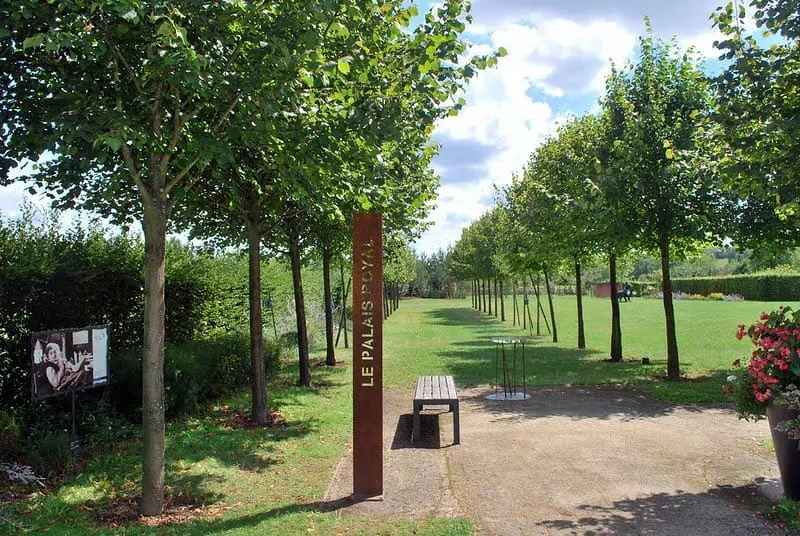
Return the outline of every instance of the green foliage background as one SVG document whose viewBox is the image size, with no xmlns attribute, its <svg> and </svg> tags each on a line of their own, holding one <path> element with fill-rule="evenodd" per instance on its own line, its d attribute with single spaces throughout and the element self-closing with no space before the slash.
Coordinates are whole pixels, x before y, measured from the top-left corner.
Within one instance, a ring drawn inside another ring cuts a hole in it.
<svg viewBox="0 0 800 536">
<path fill-rule="evenodd" d="M 135 418 L 141 405 L 141 352 L 143 325 L 143 244 L 137 236 L 122 234 L 107 236 L 105 228 L 60 228 L 57 214 L 41 214 L 26 206 L 19 217 L 12 220 L 0 220 L 0 398 L 2 409 L 30 425 L 30 336 L 32 332 L 109 323 L 111 332 L 109 362 L 111 386 L 93 389 L 81 396 L 92 404 L 103 398 L 125 414 Z M 250 368 L 248 345 L 247 257 L 236 253 L 213 255 L 173 240 L 168 245 L 166 275 L 167 411 L 171 416 L 191 409 L 200 403 L 247 385 Z M 285 261 L 274 259 L 262 263 L 264 295 L 272 298 L 279 341 L 296 340 L 290 333 L 295 330 L 291 274 Z M 322 284 L 320 268 L 315 264 L 304 268 L 309 330 L 312 340 L 323 342 Z M 276 370 L 281 347 L 275 340 L 266 347 L 267 371 Z M 264 316 L 264 333 L 270 339 L 275 339 L 270 310 Z M 41 404 L 60 412 L 60 398 Z"/>
</svg>

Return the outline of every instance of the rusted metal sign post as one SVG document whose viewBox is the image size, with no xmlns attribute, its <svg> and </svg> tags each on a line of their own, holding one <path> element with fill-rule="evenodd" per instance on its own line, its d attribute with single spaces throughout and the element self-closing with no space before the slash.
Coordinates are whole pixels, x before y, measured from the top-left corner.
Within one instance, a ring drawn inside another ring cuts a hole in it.
<svg viewBox="0 0 800 536">
<path fill-rule="evenodd" d="M 354 391 L 353 410 L 354 443 L 353 488 L 354 496 L 375 497 L 383 494 L 382 344 L 383 305 L 382 256 L 382 215 L 378 213 L 356 213 L 353 217 L 353 384 Z"/>
</svg>

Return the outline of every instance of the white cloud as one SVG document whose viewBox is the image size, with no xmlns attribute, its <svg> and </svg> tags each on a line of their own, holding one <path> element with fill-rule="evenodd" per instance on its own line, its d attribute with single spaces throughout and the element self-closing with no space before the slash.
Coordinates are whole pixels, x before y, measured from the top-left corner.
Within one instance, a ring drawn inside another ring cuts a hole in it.
<svg viewBox="0 0 800 536">
<path fill-rule="evenodd" d="M 714 42 L 722 39 L 722 34 L 717 31 L 710 30 L 694 35 L 685 37 L 679 40 L 679 46 L 684 49 L 694 48 L 703 58 L 716 58 L 720 55 L 720 51 L 714 46 Z"/>
<path fill-rule="evenodd" d="M 472 47 L 470 54 L 485 54 L 500 47 L 505 47 L 509 55 L 500 59 L 496 68 L 481 73 L 472 81 L 465 96 L 468 103 L 458 116 L 445 118 L 437 127 L 436 136 L 443 142 L 443 156 L 434 165 L 443 178 L 438 208 L 430 215 L 434 226 L 416 243 L 419 249 L 429 251 L 444 247 L 457 240 L 463 227 L 476 218 L 487 208 L 494 193 L 494 185 L 510 184 L 512 175 L 524 166 L 532 150 L 553 131 L 564 116 L 556 113 L 543 97 L 531 98 L 531 90 L 552 97 L 566 96 L 568 92 L 591 94 L 597 91 L 598 79 L 602 87 L 610 58 L 620 62 L 629 54 L 636 39 L 616 23 L 604 20 L 582 23 L 558 18 L 539 21 L 534 25 L 514 23 L 504 25 L 488 33 L 486 37 L 489 43 Z M 464 153 L 461 157 L 465 163 L 478 155 L 484 159 L 483 165 L 465 169 L 448 150 L 448 142 Z"/>
<path fill-rule="evenodd" d="M 468 35 L 483 44 L 472 47 L 471 54 L 485 54 L 502 46 L 508 51 L 508 56 L 500 59 L 497 68 L 483 72 L 472 82 L 465 96 L 467 104 L 459 116 L 443 120 L 435 132 L 447 152 L 436 165 L 443 178 L 438 207 L 430 214 L 433 225 L 416 244 L 420 250 L 431 251 L 455 242 L 468 222 L 479 217 L 489 206 L 494 184 L 509 184 L 513 173 L 519 172 L 536 146 L 571 113 L 597 112 L 597 99 L 602 94 L 612 61 L 620 65 L 634 53 L 640 35 L 645 31 L 643 16 L 649 15 L 655 35 L 667 38 L 676 33 L 683 49 L 693 45 L 704 57 L 716 57 L 711 43 L 718 37 L 707 18 L 717 5 L 718 0 L 675 0 L 669 3 L 653 0 L 610 0 L 604 3 L 593 0 L 474 0 L 475 24 L 469 27 Z M 458 152 L 463 153 L 463 164 L 457 162 Z M 475 158 L 483 158 L 483 164 L 476 165 Z"/>
</svg>

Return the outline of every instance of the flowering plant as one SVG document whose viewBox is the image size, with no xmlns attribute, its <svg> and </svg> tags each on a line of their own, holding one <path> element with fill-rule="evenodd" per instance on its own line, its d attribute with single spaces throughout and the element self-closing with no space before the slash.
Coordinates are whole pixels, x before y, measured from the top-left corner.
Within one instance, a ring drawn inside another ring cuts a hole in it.
<svg viewBox="0 0 800 536">
<path fill-rule="evenodd" d="M 736 337 L 741 340 L 747 335 L 755 347 L 751 354 L 745 373 L 729 377 L 730 384 L 725 389 L 725 394 L 734 395 L 734 405 L 741 418 L 757 420 L 763 416 L 767 404 L 771 402 L 792 407 L 796 401 L 797 387 L 800 383 L 800 311 L 794 311 L 789 307 L 779 307 L 776 311 L 761 314 L 760 321 L 747 328 L 743 325 L 739 326 Z M 795 424 L 789 431 L 793 435 L 800 435 L 800 422 L 788 421 Z M 742 366 L 741 360 L 736 360 L 733 366 Z"/>
</svg>

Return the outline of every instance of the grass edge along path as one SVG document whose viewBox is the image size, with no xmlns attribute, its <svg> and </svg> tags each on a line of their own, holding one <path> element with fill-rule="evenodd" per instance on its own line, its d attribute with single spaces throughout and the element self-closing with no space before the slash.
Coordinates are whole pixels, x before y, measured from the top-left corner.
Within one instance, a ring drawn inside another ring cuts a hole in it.
<svg viewBox="0 0 800 536">
<path fill-rule="evenodd" d="M 12 519 L 33 533 L 47 533 L 67 536 L 89 534 L 184 534 L 193 535 L 222 534 L 287 536 L 301 534 L 370 534 L 460 536 L 472 535 L 475 527 L 470 520 L 461 518 L 433 518 L 422 520 L 369 518 L 350 515 L 337 515 L 322 499 L 337 464 L 351 441 L 352 421 L 351 369 L 347 366 L 330 369 L 320 365 L 312 370 L 316 386 L 310 389 L 294 386 L 297 365 L 290 364 L 270 386 L 270 407 L 279 409 L 286 421 L 286 426 L 263 430 L 230 428 L 228 415 L 235 410 L 249 410 L 249 394 L 241 394 L 203 414 L 168 424 L 166 483 L 172 497 L 186 496 L 208 505 L 222 514 L 181 524 L 150 527 L 135 523 L 114 528 L 101 526 L 92 517 L 92 511 L 109 511 L 139 492 L 141 473 L 139 440 L 117 445 L 109 452 L 90 461 L 80 473 L 56 490 L 36 493 L 30 501 L 21 505 Z M 9 525 L 0 525 L 0 534 L 16 534 Z M 350 362 L 347 350 L 341 349 L 338 356 Z"/>
</svg>

